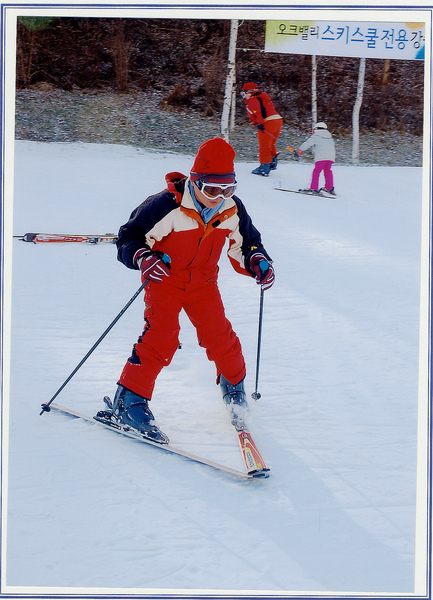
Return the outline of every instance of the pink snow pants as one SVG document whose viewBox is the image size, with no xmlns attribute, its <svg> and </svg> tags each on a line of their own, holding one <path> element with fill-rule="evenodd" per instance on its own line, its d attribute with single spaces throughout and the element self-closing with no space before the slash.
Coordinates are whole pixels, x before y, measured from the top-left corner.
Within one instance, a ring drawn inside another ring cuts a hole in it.
<svg viewBox="0 0 433 600">
<path fill-rule="evenodd" d="M 325 184 L 325 190 L 331 190 L 334 186 L 332 169 L 333 161 L 327 160 L 323 160 L 315 162 L 314 170 L 313 170 L 310 188 L 313 190 L 319 190 L 319 183 L 320 175 L 322 171 L 324 172 Z"/>
</svg>

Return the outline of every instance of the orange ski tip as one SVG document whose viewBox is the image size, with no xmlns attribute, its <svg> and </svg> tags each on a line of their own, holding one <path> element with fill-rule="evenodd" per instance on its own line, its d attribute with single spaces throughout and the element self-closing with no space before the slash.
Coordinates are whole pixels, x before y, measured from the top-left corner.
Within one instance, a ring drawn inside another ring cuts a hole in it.
<svg viewBox="0 0 433 600">
<path fill-rule="evenodd" d="M 246 465 L 248 472 L 258 470 L 267 469 L 266 464 L 256 446 L 249 433 L 244 431 L 239 434 L 239 439 L 244 457 L 244 461 Z"/>
</svg>

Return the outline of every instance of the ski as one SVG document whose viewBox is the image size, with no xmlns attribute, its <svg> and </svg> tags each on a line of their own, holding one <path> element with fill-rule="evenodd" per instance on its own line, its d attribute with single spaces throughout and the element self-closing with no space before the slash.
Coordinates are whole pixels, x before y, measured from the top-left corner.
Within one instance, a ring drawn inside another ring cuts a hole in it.
<svg viewBox="0 0 433 600">
<path fill-rule="evenodd" d="M 247 411 L 247 407 L 246 402 L 232 400 L 227 403 L 223 395 L 223 401 L 230 415 L 231 423 L 236 431 L 243 461 L 246 470 L 248 474 L 255 478 L 264 478 L 269 477 L 270 468 L 266 464 L 255 443 L 246 423 L 245 419 Z"/>
<path fill-rule="evenodd" d="M 181 456 L 195 462 L 206 465 L 215 469 L 235 476 L 244 479 L 253 479 L 255 475 L 240 471 L 194 454 L 174 447 L 169 444 L 164 444 L 156 442 L 130 429 L 124 429 L 120 426 L 112 423 L 102 421 L 68 408 L 59 405 L 51 402 L 50 408 L 67 415 L 82 419 L 93 424 L 98 425 L 105 428 L 140 442 L 143 442 L 152 446 L 173 454 Z"/>
<path fill-rule="evenodd" d="M 338 198 L 338 196 L 334 194 L 330 194 L 326 192 L 322 191 L 315 193 L 305 191 L 301 190 L 295 190 L 284 188 L 279 187 L 275 187 L 276 190 L 281 191 L 299 194 L 306 195 L 314 197 L 335 198 Z"/>
<path fill-rule="evenodd" d="M 247 473 L 253 477 L 269 477 L 270 468 L 266 464 L 256 445 L 250 432 L 243 421 L 239 420 L 233 424 L 236 430 L 238 436 L 238 440 Z"/>
<path fill-rule="evenodd" d="M 104 243 L 115 243 L 117 239 L 116 234 L 109 233 L 102 235 L 93 235 L 83 234 L 79 235 L 61 234 L 31 233 L 27 233 L 21 236 L 13 236 L 22 241 L 36 243 L 89 243 L 93 244 Z"/>
</svg>

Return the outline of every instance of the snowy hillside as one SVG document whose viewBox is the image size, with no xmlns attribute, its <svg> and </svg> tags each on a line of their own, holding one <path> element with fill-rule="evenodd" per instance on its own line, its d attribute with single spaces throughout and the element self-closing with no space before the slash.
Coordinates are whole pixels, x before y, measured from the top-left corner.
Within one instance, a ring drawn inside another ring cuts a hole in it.
<svg viewBox="0 0 433 600">
<path fill-rule="evenodd" d="M 277 281 L 265 294 L 259 401 L 250 400 L 250 425 L 257 444 L 273 471 L 267 480 L 243 481 L 57 413 L 39 415 L 41 403 L 48 401 L 140 285 L 138 274 L 117 262 L 115 245 L 13 243 L 11 387 L 10 393 L 6 557 L 3 586 L 14 592 L 97 594 L 108 593 L 211 595 L 341 595 L 406 594 L 423 591 L 422 560 L 415 590 L 415 526 L 421 227 L 421 168 L 334 166 L 337 199 L 320 199 L 273 190 L 276 181 L 295 189 L 309 185 L 311 162 L 285 163 L 267 179 L 250 175 L 255 163 L 237 163 L 238 190 L 275 264 Z M 86 144 L 51 144 L 17 141 L 13 234 L 30 232 L 95 233 L 116 232 L 143 198 L 164 188 L 164 174 L 175 169 L 188 174 L 193 156 L 151 153 L 128 147 Z M 215 372 L 198 343 L 193 329 L 183 314 L 180 351 L 158 379 L 151 407 L 159 424 L 177 446 L 242 470 L 237 440 L 215 384 Z M 117 378 L 142 328 L 143 302 L 138 298 L 57 399 L 59 403 L 92 415 L 103 406 L 101 397 L 114 394 Z M 228 316 L 241 340 L 248 364 L 247 394 L 254 392 L 259 288 L 253 280 L 236 274 L 223 255 L 219 284 Z"/>
</svg>

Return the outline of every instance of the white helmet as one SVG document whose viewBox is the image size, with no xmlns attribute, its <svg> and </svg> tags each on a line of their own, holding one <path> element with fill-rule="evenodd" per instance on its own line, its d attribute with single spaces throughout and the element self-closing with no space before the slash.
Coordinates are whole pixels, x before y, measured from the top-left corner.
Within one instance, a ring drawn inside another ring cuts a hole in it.
<svg viewBox="0 0 433 600">
<path fill-rule="evenodd" d="M 327 129 L 327 127 L 326 123 L 322 122 L 319 122 L 315 124 L 313 128 L 314 130 L 321 129 Z"/>
</svg>

